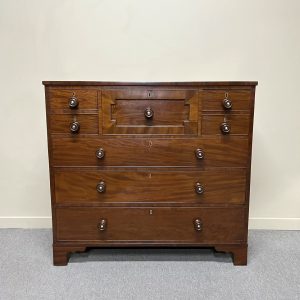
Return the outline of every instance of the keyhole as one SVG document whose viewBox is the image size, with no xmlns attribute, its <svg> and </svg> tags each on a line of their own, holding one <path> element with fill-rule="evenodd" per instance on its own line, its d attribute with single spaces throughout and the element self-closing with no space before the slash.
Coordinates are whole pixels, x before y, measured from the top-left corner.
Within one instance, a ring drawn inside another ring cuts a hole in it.
<svg viewBox="0 0 300 300">
<path fill-rule="evenodd" d="M 149 212 L 150 215 L 154 214 L 153 213 L 152 209 L 150 209 Z"/>
</svg>

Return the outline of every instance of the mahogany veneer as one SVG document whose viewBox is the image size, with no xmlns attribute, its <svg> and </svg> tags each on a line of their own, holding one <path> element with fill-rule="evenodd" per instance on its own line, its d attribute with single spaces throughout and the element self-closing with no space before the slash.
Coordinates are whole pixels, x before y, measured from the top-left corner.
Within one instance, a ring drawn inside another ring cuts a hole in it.
<svg viewBox="0 0 300 300">
<path fill-rule="evenodd" d="M 217 251 L 232 252 L 234 265 L 247 265 L 247 241 L 252 135 L 255 89 L 257 82 L 200 82 L 158 83 L 92 82 L 72 82 L 46 81 L 45 85 L 47 118 L 53 229 L 53 265 L 67 265 L 71 252 L 83 252 L 89 247 L 162 247 L 214 247 Z"/>
</svg>

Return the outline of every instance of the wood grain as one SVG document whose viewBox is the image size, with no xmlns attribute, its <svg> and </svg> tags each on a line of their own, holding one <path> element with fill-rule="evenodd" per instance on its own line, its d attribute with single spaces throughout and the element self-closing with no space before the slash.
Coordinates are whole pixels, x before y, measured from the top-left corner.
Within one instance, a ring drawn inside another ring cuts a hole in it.
<svg viewBox="0 0 300 300">
<path fill-rule="evenodd" d="M 124 88 L 119 90 L 111 89 L 107 89 L 102 92 L 102 109 L 103 127 L 102 131 L 104 135 L 114 135 L 119 134 L 123 135 L 144 134 L 185 135 L 198 135 L 198 91 L 186 89 L 180 90 L 163 90 L 139 88 L 133 89 Z M 145 118 L 144 112 L 146 108 L 151 108 L 154 113 L 153 117 L 150 119 Z"/>
<path fill-rule="evenodd" d="M 112 114 L 112 119 L 116 120 L 118 126 L 132 125 L 149 126 L 171 125 L 175 126 L 178 125 L 182 126 L 184 121 L 188 121 L 189 111 L 189 107 L 185 105 L 184 100 L 116 100 L 115 105 L 115 110 Z M 148 120 L 144 114 L 146 108 L 150 108 L 153 110 L 154 114 L 153 118 Z"/>
<path fill-rule="evenodd" d="M 160 87 L 164 86 L 175 87 L 185 87 L 189 86 L 196 87 L 210 87 L 214 88 L 225 87 L 243 87 L 247 88 L 251 87 L 255 87 L 258 83 L 257 81 L 204 81 L 200 82 L 195 81 L 191 82 L 135 82 L 126 82 L 118 81 L 120 82 L 112 81 L 53 81 L 42 81 L 43 85 L 48 86 L 55 86 L 59 87 L 63 86 L 74 87 L 72 86 L 86 87 L 90 88 L 100 86 L 100 87 L 107 86 L 117 86 L 115 87 L 122 86 L 134 87 L 149 86 L 156 86 Z"/>
<path fill-rule="evenodd" d="M 152 242 L 163 241 L 181 242 L 215 243 L 242 242 L 244 238 L 244 229 L 243 225 L 244 213 L 244 208 L 187 208 L 174 208 L 169 207 L 161 208 L 142 208 L 138 207 L 134 208 L 118 208 L 114 207 L 106 208 L 71 208 L 56 208 L 56 216 L 58 225 L 57 230 L 58 241 L 84 241 L 89 242 L 124 241 L 148 241 Z M 107 220 L 107 229 L 103 231 L 98 230 L 97 226 L 101 219 Z M 196 231 L 194 227 L 194 219 L 200 219 L 203 227 L 203 231 Z"/>
<path fill-rule="evenodd" d="M 53 253 L 54 265 L 66 265 L 71 252 L 82 252 L 88 247 L 166 247 L 213 247 L 217 250 L 232 253 L 235 265 L 247 265 L 247 244 L 254 103 L 256 82 L 115 82 L 45 81 L 49 156 L 53 233 Z M 81 126 L 80 134 L 69 134 L 69 124 L 76 119 Z M 225 119 L 231 124 L 230 135 L 222 135 L 219 126 Z M 76 109 L 69 108 L 69 100 L 74 92 L 80 104 Z M 147 121 L 143 114 L 146 105 L 154 110 L 154 117 Z M 103 194 L 96 191 L 96 185 L 101 180 L 105 182 L 106 190 Z M 222 103 L 225 96 L 232 101 L 232 109 L 225 110 Z M 99 231 L 97 226 L 104 217 L 108 223 L 105 231 Z M 196 181 L 203 185 L 205 194 L 195 194 Z M 194 152 L 198 147 L 204 151 L 204 160 L 197 159 Z M 103 159 L 96 158 L 96 150 L 101 147 L 106 151 Z M 194 224 L 196 218 L 201 220 L 202 230 L 196 232 Z"/>
<path fill-rule="evenodd" d="M 222 135 L 222 133 L 220 129 L 220 125 L 225 121 L 230 124 L 231 128 L 230 135 L 247 135 L 249 134 L 250 124 L 250 116 L 245 114 L 241 115 L 227 114 L 226 115 L 222 114 L 217 114 L 219 115 L 203 115 L 202 118 L 202 135 Z"/>
<path fill-rule="evenodd" d="M 97 90 L 87 90 L 74 88 L 62 89 L 50 88 L 48 92 L 49 94 L 48 99 L 49 105 L 49 109 L 53 110 L 56 109 L 68 109 L 73 111 L 77 109 L 70 109 L 69 106 L 69 101 L 72 96 L 75 95 L 79 102 L 77 110 L 78 109 L 97 109 L 98 105 L 97 98 Z"/>
<path fill-rule="evenodd" d="M 211 90 L 205 90 L 200 92 L 200 96 L 202 100 L 202 106 L 203 112 L 214 111 L 232 112 L 241 111 L 250 111 L 251 103 L 251 90 L 239 90 L 221 89 L 217 90 L 213 89 Z M 223 105 L 223 101 L 226 96 L 226 92 L 228 96 L 227 99 L 230 99 L 232 103 L 232 108 L 229 110 L 224 109 Z"/>
<path fill-rule="evenodd" d="M 70 246 L 53 245 L 53 264 L 56 266 L 64 266 L 68 264 L 69 258 L 72 253 L 77 252 L 82 252 L 86 251 L 86 247 L 85 246 L 81 246 L 75 245 L 70 247 Z"/>
<path fill-rule="evenodd" d="M 68 134 L 73 136 L 75 135 L 70 132 L 70 124 L 75 121 L 79 122 L 80 126 L 80 129 L 77 135 L 84 134 L 98 134 L 99 129 L 98 126 L 98 114 L 75 114 L 77 115 L 71 114 L 51 114 L 50 116 L 49 114 L 50 129 L 50 133 L 53 134 Z"/>
<path fill-rule="evenodd" d="M 213 139 L 149 139 L 142 138 L 136 139 L 107 139 L 85 138 L 59 138 L 53 137 L 52 142 L 53 149 L 52 153 L 53 159 L 53 166 L 163 166 L 174 166 L 197 167 L 246 167 L 248 160 L 248 140 L 245 138 L 240 138 L 227 136 Z M 205 156 L 203 160 L 196 159 L 195 152 L 197 148 L 203 149 Z M 97 159 L 95 153 L 98 148 L 103 148 L 106 156 L 102 159 Z"/>
<path fill-rule="evenodd" d="M 243 204 L 245 201 L 245 195 L 246 173 L 244 169 L 199 171 L 170 171 L 154 170 L 150 169 L 149 172 L 98 170 L 66 169 L 62 170 L 58 169 L 55 173 L 56 202 L 71 205 L 75 203 L 77 204 L 123 202 L 129 203 L 134 202 L 192 203 L 203 204 Z M 106 185 L 106 191 L 102 193 L 97 192 L 96 187 L 100 181 L 104 181 Z M 198 181 L 204 188 L 204 193 L 200 195 L 195 192 L 195 185 Z"/>
</svg>

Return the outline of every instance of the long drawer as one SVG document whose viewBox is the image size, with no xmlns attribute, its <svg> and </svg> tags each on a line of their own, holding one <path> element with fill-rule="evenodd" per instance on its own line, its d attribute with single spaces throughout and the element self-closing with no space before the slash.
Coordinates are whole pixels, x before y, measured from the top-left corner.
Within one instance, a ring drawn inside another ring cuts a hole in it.
<svg viewBox="0 0 300 300">
<path fill-rule="evenodd" d="M 218 138 L 204 139 L 147 139 L 143 138 L 137 139 L 119 139 L 113 138 L 109 139 L 87 138 L 52 138 L 52 165 L 55 166 L 156 166 L 175 166 L 198 167 L 246 167 L 248 162 L 248 138 L 232 137 L 227 136 Z M 195 151 L 200 148 L 204 155 L 202 159 L 196 158 Z M 102 149 L 104 156 L 99 159 L 96 155 L 97 149 Z"/>
<path fill-rule="evenodd" d="M 56 203 L 72 204 L 107 203 L 112 203 L 124 202 L 122 203 L 139 202 L 189 203 L 206 204 L 243 204 L 245 200 L 246 174 L 245 169 L 235 169 L 200 171 L 164 171 L 160 170 L 136 171 L 87 170 L 73 169 L 55 170 L 55 185 Z"/>
<path fill-rule="evenodd" d="M 245 208 L 176 208 L 154 208 L 150 207 L 144 208 L 139 207 L 129 208 L 118 208 L 114 207 L 106 208 L 72 208 L 56 208 L 57 236 L 57 241 L 81 241 L 93 243 L 118 242 L 144 242 L 157 243 L 161 242 L 188 243 L 201 243 L 205 244 L 218 243 L 234 243 L 244 241 L 245 217 Z"/>
</svg>

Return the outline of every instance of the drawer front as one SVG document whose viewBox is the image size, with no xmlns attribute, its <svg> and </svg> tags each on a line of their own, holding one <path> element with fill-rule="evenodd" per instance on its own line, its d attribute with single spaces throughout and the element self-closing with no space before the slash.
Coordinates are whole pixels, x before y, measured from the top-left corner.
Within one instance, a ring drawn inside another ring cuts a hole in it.
<svg viewBox="0 0 300 300">
<path fill-rule="evenodd" d="M 202 135 L 220 135 L 224 134 L 235 135 L 248 135 L 250 126 L 250 115 L 231 115 L 233 114 L 224 116 L 225 115 L 202 115 Z M 230 131 L 226 133 L 222 131 L 222 124 L 226 124 L 230 127 Z"/>
<path fill-rule="evenodd" d="M 196 140 L 188 139 L 109 139 L 83 138 L 52 138 L 52 164 L 55 166 L 177 166 L 200 167 L 246 167 L 248 162 L 248 139 L 244 138 L 225 136 L 227 137 Z M 196 159 L 195 150 L 199 148 L 203 149 L 204 159 Z M 105 154 L 103 158 L 99 159 L 96 155 L 96 151 L 100 148 L 104 150 Z"/>
<path fill-rule="evenodd" d="M 157 170 L 141 171 L 112 171 L 106 170 L 96 171 L 94 170 L 66 169 L 64 170 L 56 170 L 55 175 L 55 188 L 56 202 L 61 203 L 70 204 L 79 203 L 83 204 L 94 203 L 143 202 L 161 202 L 211 204 L 243 204 L 245 200 L 246 172 L 242 169 L 204 171 L 197 172 L 191 171 L 161 171 Z"/>
<path fill-rule="evenodd" d="M 200 96 L 202 100 L 202 110 L 205 111 L 234 111 L 249 111 L 251 107 L 251 91 L 247 90 L 206 90 L 200 92 Z M 224 99 L 228 99 L 231 104 L 231 108 L 225 108 Z"/>
<path fill-rule="evenodd" d="M 72 89 L 58 89 L 49 89 L 48 96 L 49 109 L 53 110 L 58 109 L 72 110 L 81 109 L 98 109 L 97 90 Z M 75 109 L 71 109 L 69 105 L 70 99 L 73 97 L 75 97 L 78 104 Z"/>
<path fill-rule="evenodd" d="M 153 243 L 157 242 L 172 241 L 180 243 L 201 243 L 205 244 L 216 243 L 227 243 L 244 241 L 245 219 L 245 208 L 238 207 L 232 208 L 145 208 L 138 207 L 132 208 L 85 208 L 82 207 L 78 208 L 56 208 L 57 236 L 58 241 L 85 241 L 93 243 L 112 242 L 137 242 L 141 241 Z"/>
<path fill-rule="evenodd" d="M 53 114 L 49 115 L 50 133 L 53 134 L 71 134 L 75 136 L 79 134 L 98 134 L 98 114 L 75 114 L 77 115 L 69 114 Z M 71 127 L 75 121 L 79 125 L 79 129 L 72 132 Z"/>
<path fill-rule="evenodd" d="M 118 90 L 114 90 L 104 90 L 102 93 L 103 135 L 122 134 L 120 135 L 135 134 L 145 134 L 198 135 L 198 90 L 162 90 L 140 89 L 122 89 Z"/>
</svg>

